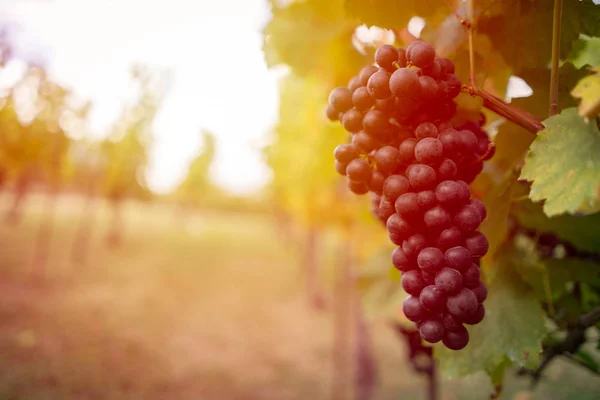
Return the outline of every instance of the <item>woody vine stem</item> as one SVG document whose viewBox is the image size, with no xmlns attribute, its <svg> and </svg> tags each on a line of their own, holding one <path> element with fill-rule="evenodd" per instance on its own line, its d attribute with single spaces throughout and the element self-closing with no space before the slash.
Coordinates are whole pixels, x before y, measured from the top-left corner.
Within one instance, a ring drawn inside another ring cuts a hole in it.
<svg viewBox="0 0 600 400">
<path fill-rule="evenodd" d="M 527 111 L 520 109 L 485 91 L 477 87 L 474 48 L 474 30 L 476 26 L 474 7 L 475 0 L 467 0 L 467 20 L 463 20 L 454 9 L 449 6 L 468 32 L 469 57 L 470 73 L 469 85 L 463 85 L 463 91 L 467 92 L 473 96 L 477 96 L 482 98 L 484 107 L 519 125 L 530 132 L 535 134 L 544 129 L 540 119 Z M 552 74 L 553 86 L 556 96 L 551 96 L 551 104 L 553 99 L 556 104 L 558 89 L 558 49 L 555 53 L 555 47 L 560 47 L 554 43 L 560 39 L 553 40 L 553 55 Z M 559 14 L 556 18 L 556 7 L 555 12 L 553 32 L 553 37 L 560 36 L 560 4 L 559 7 Z M 557 3 L 562 3 L 562 0 L 556 0 Z M 555 33 L 558 28 L 559 34 Z"/>
</svg>

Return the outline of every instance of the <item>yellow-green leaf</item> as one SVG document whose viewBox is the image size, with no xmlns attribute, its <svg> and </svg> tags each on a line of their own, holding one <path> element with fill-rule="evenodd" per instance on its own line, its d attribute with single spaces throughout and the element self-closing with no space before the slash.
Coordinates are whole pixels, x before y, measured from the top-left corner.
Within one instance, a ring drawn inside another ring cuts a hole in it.
<svg viewBox="0 0 600 400">
<path fill-rule="evenodd" d="M 543 209 L 547 216 L 551 216 L 567 213 L 591 213 L 600 210 L 600 204 L 598 200 L 600 188 L 600 133 L 595 123 L 586 123 L 577 113 L 576 108 L 570 108 L 544 121 L 545 130 L 539 133 L 531 147 L 521 174 L 521 178 L 532 182 L 530 196 L 533 201 L 545 201 Z"/>
<path fill-rule="evenodd" d="M 594 37 L 586 39 L 580 39 L 574 42 L 570 53 L 567 60 L 573 63 L 578 69 L 586 65 L 592 66 L 596 66 L 600 65 L 600 38 Z"/>
<path fill-rule="evenodd" d="M 596 117 L 600 112 L 600 74 L 595 73 L 580 80 L 576 87 L 572 90 L 571 94 L 576 98 L 581 99 L 578 110 L 580 116 L 587 120 Z M 600 66 L 600 59 L 598 64 Z"/>
</svg>

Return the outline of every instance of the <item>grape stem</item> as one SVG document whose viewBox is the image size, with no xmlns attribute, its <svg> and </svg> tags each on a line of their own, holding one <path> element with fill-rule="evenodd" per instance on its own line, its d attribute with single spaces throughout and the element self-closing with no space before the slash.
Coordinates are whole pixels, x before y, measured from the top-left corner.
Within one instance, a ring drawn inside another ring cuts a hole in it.
<svg viewBox="0 0 600 400">
<path fill-rule="evenodd" d="M 483 90 L 477 89 L 476 87 L 463 85 L 463 90 L 469 93 L 473 96 L 477 96 L 482 98 L 484 107 L 519 125 L 530 132 L 535 134 L 544 129 L 544 127 L 539 118 L 524 110 L 518 108 Z"/>
<path fill-rule="evenodd" d="M 461 22 L 466 28 L 468 33 L 469 50 L 469 54 L 470 76 L 469 75 L 470 82 L 471 87 L 477 87 L 475 69 L 474 39 L 474 29 L 473 24 L 474 18 L 474 14 L 473 10 L 474 6 L 474 0 L 468 0 L 467 10 L 469 23 Z"/>
<path fill-rule="evenodd" d="M 577 360 L 573 355 L 586 340 L 586 330 L 600 321 L 600 307 L 597 307 L 589 312 L 580 316 L 574 324 L 570 325 L 567 329 L 567 335 L 565 339 L 545 349 L 543 353 L 544 357 L 537 369 L 533 370 L 526 368 L 521 368 L 518 373 L 520 375 L 528 375 L 532 377 L 532 385 L 534 386 L 538 383 L 542 376 L 543 371 L 549 366 L 552 360 L 558 356 L 564 356 L 572 360 Z M 600 375 L 597 370 L 593 372 Z"/>
<path fill-rule="evenodd" d="M 549 115 L 551 116 L 557 114 L 558 110 L 558 86 L 559 72 L 560 44 L 561 26 L 562 4 L 562 0 L 554 0 L 553 25 L 552 48 L 551 74 L 550 83 Z"/>
</svg>

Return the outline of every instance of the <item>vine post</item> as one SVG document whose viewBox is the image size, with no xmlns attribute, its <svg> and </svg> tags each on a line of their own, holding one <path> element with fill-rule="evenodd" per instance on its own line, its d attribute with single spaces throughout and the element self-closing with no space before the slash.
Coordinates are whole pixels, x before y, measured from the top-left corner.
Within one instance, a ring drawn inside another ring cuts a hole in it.
<svg viewBox="0 0 600 400">
<path fill-rule="evenodd" d="M 557 114 L 558 110 L 558 89 L 559 67 L 561 26 L 562 4 L 563 0 L 555 0 L 554 3 L 553 20 L 552 43 L 551 77 L 550 80 L 550 98 L 549 115 L 551 116 Z"/>
</svg>

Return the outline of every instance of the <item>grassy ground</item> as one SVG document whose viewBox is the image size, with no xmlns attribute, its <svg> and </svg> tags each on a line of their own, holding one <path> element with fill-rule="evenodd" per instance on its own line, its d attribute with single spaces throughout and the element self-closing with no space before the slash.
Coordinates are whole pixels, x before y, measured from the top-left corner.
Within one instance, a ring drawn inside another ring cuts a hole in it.
<svg viewBox="0 0 600 400">
<path fill-rule="evenodd" d="M 61 198 L 43 285 L 31 281 L 31 263 L 37 230 L 44 215 L 43 202 L 34 199 L 26 206 L 27 212 L 18 226 L 0 225 L 0 399 L 28 400 L 63 399 L 319 399 L 331 399 L 332 312 L 309 310 L 303 297 L 299 250 L 283 242 L 270 221 L 255 216 L 211 213 L 178 219 L 172 209 L 162 206 L 130 204 L 125 208 L 124 243 L 119 249 L 109 249 L 103 241 L 109 215 L 104 206 L 98 204 L 88 261 L 84 266 L 70 262 L 74 236 L 81 215 L 82 201 L 76 198 Z M 411 372 L 405 363 L 403 346 L 385 326 L 372 327 L 379 377 L 376 399 L 424 399 L 425 381 Z M 550 370 L 553 383 L 544 384 L 531 399 L 592 399 L 600 388 L 596 378 L 572 369 L 556 368 Z M 459 381 L 443 381 L 441 400 L 485 399 L 490 387 L 483 375 Z M 322 254 L 326 276 L 331 276 L 331 255 L 325 250 Z M 515 382 L 503 398 L 512 398 L 523 385 Z M 6 199 L 0 202 L 0 212 L 6 207 Z"/>
</svg>

